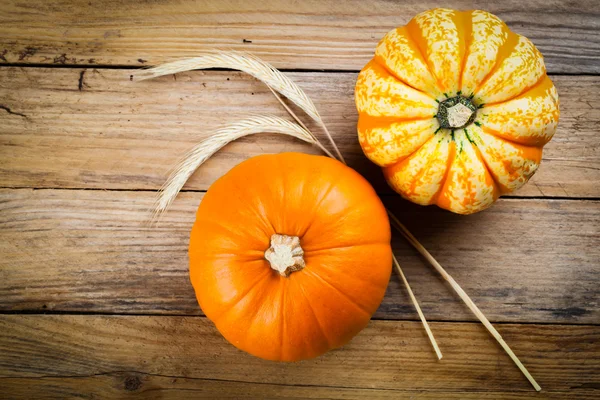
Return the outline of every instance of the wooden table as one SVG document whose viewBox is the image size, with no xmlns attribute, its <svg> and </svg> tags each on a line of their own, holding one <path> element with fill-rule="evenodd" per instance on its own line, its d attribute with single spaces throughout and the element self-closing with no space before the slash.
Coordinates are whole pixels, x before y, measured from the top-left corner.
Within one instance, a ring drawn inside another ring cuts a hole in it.
<svg viewBox="0 0 600 400">
<path fill-rule="evenodd" d="M 0 6 L 0 389 L 2 398 L 190 398 L 354 398 L 477 399 L 591 399 L 600 397 L 600 42 L 600 18 L 597 1 L 446 1 L 445 6 L 466 9 L 476 6 L 498 14 L 514 30 L 529 37 L 545 55 L 547 67 L 561 95 L 561 121 L 555 137 L 546 149 L 541 169 L 523 189 L 484 212 L 466 217 L 408 204 L 387 190 L 379 171 L 363 157 L 355 135 L 356 114 L 352 96 L 357 71 L 368 61 L 378 40 L 391 28 L 405 23 L 416 13 L 437 6 L 438 2 L 336 1 L 281 2 L 277 1 L 36 1 L 4 0 Z M 137 68 L 189 56 L 216 47 L 249 50 L 286 71 L 313 99 L 350 164 L 371 180 L 386 202 L 480 306 L 545 390 L 536 394 L 504 352 L 432 269 L 398 236 L 392 243 L 445 355 L 438 363 L 398 276 L 392 277 L 387 295 L 368 328 L 346 346 L 314 360 L 283 365 L 256 359 L 230 346 L 201 313 L 188 280 L 187 245 L 195 210 L 209 185 L 232 166 L 255 154 L 289 151 L 319 152 L 293 139 L 267 134 L 230 144 L 198 171 L 158 227 L 144 225 L 156 193 L 179 156 L 216 127 L 245 113 L 286 114 L 263 84 L 235 71 L 199 71 L 142 82 L 132 79 Z"/>
</svg>

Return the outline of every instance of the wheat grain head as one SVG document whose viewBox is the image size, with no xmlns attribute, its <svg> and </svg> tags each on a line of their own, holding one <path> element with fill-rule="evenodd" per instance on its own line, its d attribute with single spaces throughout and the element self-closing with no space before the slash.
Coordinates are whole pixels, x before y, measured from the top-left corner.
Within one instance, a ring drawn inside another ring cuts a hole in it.
<svg viewBox="0 0 600 400">
<path fill-rule="evenodd" d="M 156 223 L 162 214 L 167 210 L 194 171 L 215 153 L 229 143 L 239 138 L 258 133 L 277 133 L 291 136 L 311 144 L 315 143 L 314 137 L 307 131 L 295 123 L 289 121 L 276 116 L 260 115 L 248 117 L 220 128 L 213 132 L 208 138 L 192 148 L 174 168 L 166 182 L 158 193 L 151 220 Z"/>
</svg>

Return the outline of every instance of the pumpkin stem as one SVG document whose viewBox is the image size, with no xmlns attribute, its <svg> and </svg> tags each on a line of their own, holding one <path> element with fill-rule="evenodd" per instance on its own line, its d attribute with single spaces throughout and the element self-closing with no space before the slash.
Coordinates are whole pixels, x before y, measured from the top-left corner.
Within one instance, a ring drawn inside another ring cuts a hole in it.
<svg viewBox="0 0 600 400">
<path fill-rule="evenodd" d="M 273 234 L 270 241 L 271 245 L 265 252 L 265 257 L 269 262 L 272 269 L 276 271 L 282 276 L 287 277 L 293 272 L 302 270 L 305 266 L 305 262 L 303 257 L 304 252 L 300 244 L 300 239 L 296 236 Z"/>
<path fill-rule="evenodd" d="M 461 129 L 471 124 L 475 118 L 477 109 L 470 99 L 462 96 L 457 96 L 441 102 L 438 108 L 438 112 L 436 115 L 439 121 L 441 128 L 450 129 Z"/>
</svg>

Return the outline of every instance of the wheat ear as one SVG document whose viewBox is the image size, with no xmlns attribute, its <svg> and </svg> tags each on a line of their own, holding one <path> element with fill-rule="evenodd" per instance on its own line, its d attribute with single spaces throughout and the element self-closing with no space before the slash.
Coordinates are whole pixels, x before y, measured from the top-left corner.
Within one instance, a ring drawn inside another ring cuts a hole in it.
<svg viewBox="0 0 600 400">
<path fill-rule="evenodd" d="M 204 53 L 197 57 L 166 63 L 158 66 L 143 70 L 136 75 L 136 79 L 143 80 L 197 69 L 222 68 L 240 70 L 256 78 L 283 95 L 309 115 L 324 131 L 340 160 L 344 161 L 343 157 L 322 119 L 313 102 L 300 87 L 285 75 L 268 63 L 251 54 L 235 51 L 212 51 Z"/>
<path fill-rule="evenodd" d="M 457 293 L 462 300 L 497 341 L 529 381 L 536 391 L 541 391 L 541 387 L 532 376 L 495 328 L 456 281 L 447 272 L 404 225 L 400 222 L 398 218 L 388 210 L 388 214 L 394 226 L 417 251 L 422 255 L 451 286 L 453 290 Z"/>
<path fill-rule="evenodd" d="M 241 137 L 253 134 L 267 132 L 288 135 L 312 144 L 316 143 L 312 134 L 296 124 L 276 116 L 252 116 L 227 125 L 214 131 L 208 138 L 194 147 L 184 156 L 171 173 L 164 186 L 160 190 L 155 205 L 152 220 L 157 221 L 175 199 L 177 195 L 194 171 L 216 152 L 229 143 Z"/>
</svg>

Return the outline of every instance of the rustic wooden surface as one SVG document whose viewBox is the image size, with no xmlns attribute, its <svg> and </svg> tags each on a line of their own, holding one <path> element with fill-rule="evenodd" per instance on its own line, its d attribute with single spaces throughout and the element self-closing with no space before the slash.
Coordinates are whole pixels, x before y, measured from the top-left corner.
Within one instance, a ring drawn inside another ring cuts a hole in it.
<svg viewBox="0 0 600 400">
<path fill-rule="evenodd" d="M 267 113 L 288 116 L 265 85 L 240 72 L 191 72 L 143 82 L 134 81 L 136 70 L 61 69 L 8 67 L 0 69 L 0 108 L 4 107 L 3 134 L 0 138 L 0 170 L 4 176 L 4 185 L 12 187 L 51 187 L 118 189 L 158 189 L 164 182 L 165 176 L 183 153 L 225 121 L 234 121 L 240 114 Z M 600 142 L 598 138 L 600 113 L 600 76 L 555 76 L 554 80 L 561 96 L 561 118 L 557 136 L 544 148 L 544 162 L 529 184 L 523 187 L 516 196 L 600 198 Z M 313 99 L 350 164 L 373 182 L 378 190 L 390 192 L 378 167 L 366 162 L 355 135 L 357 116 L 352 95 L 357 73 L 305 73 L 289 74 Z M 187 189 L 204 190 L 225 171 L 250 156 L 265 152 L 308 151 L 318 154 L 319 150 L 299 141 L 283 140 L 273 135 L 264 135 L 259 139 L 245 139 L 229 146 L 211 160 L 188 182 Z"/>
<path fill-rule="evenodd" d="M 200 315 L 200 311 L 188 279 L 187 246 L 194 213 L 204 193 L 184 192 L 157 227 L 148 227 L 146 222 L 156 194 L 149 191 L 119 191 L 0 189 L 0 251 L 5 257 L 0 264 L 6 286 L 0 286 L 0 310 L 11 311 L 99 312 L 103 313 Z M 551 199 L 502 199 L 487 212 L 463 217 L 433 208 L 422 208 L 387 195 L 383 199 L 449 270 L 493 322 L 594 323 L 600 321 L 599 296 L 597 291 L 600 229 L 600 201 L 574 201 Z M 474 320 L 473 316 L 454 296 L 430 268 L 426 268 L 414 250 L 399 237 L 394 239 L 394 248 L 412 283 L 425 313 L 430 319 L 444 321 Z M 399 280 L 394 276 L 384 301 L 374 318 L 403 320 L 416 318 L 415 312 Z M 524 237 L 529 237 L 527 245 L 522 243 Z M 558 281 L 562 290 L 555 290 Z"/>
<path fill-rule="evenodd" d="M 0 4 L 0 398 L 223 398 L 594 399 L 600 394 L 600 18 L 596 1 L 449 1 L 443 5 L 463 9 L 478 7 L 498 14 L 517 32 L 528 36 L 542 51 L 561 98 L 561 119 L 557 135 L 545 149 L 542 167 L 527 186 L 483 213 L 465 217 L 409 204 L 388 191 L 379 171 L 363 157 L 355 135 L 356 116 L 352 96 L 356 73 L 370 57 L 381 35 L 439 2 L 337 1 L 94 1 L 60 0 L 33 2 L 7 0 Z M 369 327 L 346 346 L 311 361 L 292 364 L 266 362 L 244 354 L 225 342 L 197 307 L 187 275 L 187 243 L 196 208 L 209 184 L 237 163 L 255 154 L 292 151 L 319 152 L 296 140 L 265 134 L 229 145 L 196 174 L 158 227 L 145 225 L 155 192 L 178 157 L 220 124 L 242 114 L 262 112 L 286 116 L 264 85 L 236 71 L 199 71 L 142 82 L 135 81 L 136 68 L 188 56 L 215 46 L 252 51 L 287 72 L 314 100 L 349 163 L 372 182 L 387 203 L 468 292 L 545 389 L 536 394 L 511 361 L 451 291 L 410 246 L 397 236 L 392 243 L 443 351 L 445 359 L 437 361 L 402 285 L 394 275 L 385 298 Z"/>
<path fill-rule="evenodd" d="M 397 398 L 401 396 L 474 399 L 490 398 L 511 388 L 511 398 L 531 398 L 531 389 L 518 370 L 493 341 L 481 325 L 474 323 L 433 323 L 432 327 L 444 348 L 444 362 L 437 361 L 418 322 L 372 321 L 367 329 L 341 350 L 335 350 L 317 359 L 295 363 L 273 363 L 244 354 L 225 342 L 206 318 L 166 316 L 139 316 L 5 315 L 0 318 L 0 367 L 4 373 L 0 383 L 26 397 L 36 398 L 42 392 L 63 397 L 77 395 L 83 386 L 99 397 L 121 396 L 129 391 L 140 396 L 193 397 L 200 394 L 210 398 L 243 397 L 247 392 L 255 398 L 283 396 L 323 398 Z M 549 330 L 547 326 L 505 324 L 498 328 L 547 390 L 535 398 L 595 398 L 598 387 L 591 384 L 600 365 L 600 333 L 595 327 L 558 325 Z M 28 362 L 36 359 L 35 366 Z"/>
<path fill-rule="evenodd" d="M 251 51 L 280 68 L 360 70 L 372 56 L 376 44 L 389 30 L 406 23 L 417 13 L 440 6 L 459 9 L 479 8 L 497 14 L 516 32 L 529 37 L 545 56 L 549 71 L 556 73 L 600 73 L 600 21 L 597 1 L 497 0 L 449 0 L 442 3 L 432 0 L 411 1 L 361 0 L 342 1 L 332 0 L 287 1 L 269 0 L 204 1 L 173 0 L 104 0 L 100 1 L 62 0 L 27 2 L 20 0 L 4 0 L 0 17 L 0 53 L 7 63 L 36 63 L 60 65 L 152 65 L 181 57 L 195 56 L 200 51 L 217 47 Z"/>
</svg>

